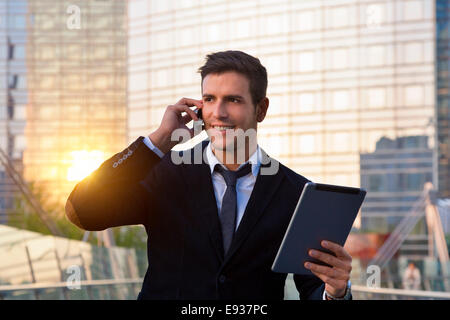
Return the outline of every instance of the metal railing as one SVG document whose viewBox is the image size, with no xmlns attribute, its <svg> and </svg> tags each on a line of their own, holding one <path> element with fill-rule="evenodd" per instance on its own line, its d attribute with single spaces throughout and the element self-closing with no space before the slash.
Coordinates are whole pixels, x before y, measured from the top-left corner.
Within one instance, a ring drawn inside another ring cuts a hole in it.
<svg viewBox="0 0 450 320">
<path fill-rule="evenodd" d="M 387 299 L 391 300 L 404 299 L 450 299 L 450 292 L 425 291 L 423 290 L 407 290 L 403 289 L 383 288 L 375 288 L 358 285 L 352 285 L 352 291 L 356 297 L 354 298 L 365 299 Z"/>
<path fill-rule="evenodd" d="M 355 299 L 387 299 L 391 300 L 404 299 L 450 299 L 450 292 L 442 292 L 418 290 L 410 290 L 386 288 L 374 288 L 357 285 L 353 285 L 352 290 Z M 0 299 L 5 294 L 21 291 L 39 291 L 51 289 L 59 289 L 70 290 L 67 282 L 61 282 L 57 283 L 42 283 L 14 285 L 0 285 Z M 126 285 L 138 285 L 142 284 L 143 280 L 142 278 L 137 278 L 135 279 L 118 279 L 96 280 L 85 280 L 79 282 L 80 287 L 87 289 L 92 287 Z"/>
<path fill-rule="evenodd" d="M 123 285 L 131 285 L 134 289 L 136 285 L 141 285 L 143 281 L 143 278 L 136 278 L 134 279 L 121 279 L 87 280 L 83 280 L 76 283 L 76 285 L 81 289 L 70 289 L 75 284 L 66 282 L 50 283 L 37 283 L 14 285 L 0 285 L 0 299 L 9 298 L 9 295 L 25 291 L 31 292 L 35 299 L 40 299 L 39 291 L 40 292 L 53 289 L 61 289 L 63 294 L 63 299 L 68 299 L 68 295 L 65 293 L 72 291 L 73 293 L 82 289 L 86 289 L 88 293 L 87 296 L 89 299 L 93 299 L 92 290 L 93 288 L 118 286 Z M 131 294 L 131 299 L 136 299 L 138 290 L 135 295 Z"/>
</svg>

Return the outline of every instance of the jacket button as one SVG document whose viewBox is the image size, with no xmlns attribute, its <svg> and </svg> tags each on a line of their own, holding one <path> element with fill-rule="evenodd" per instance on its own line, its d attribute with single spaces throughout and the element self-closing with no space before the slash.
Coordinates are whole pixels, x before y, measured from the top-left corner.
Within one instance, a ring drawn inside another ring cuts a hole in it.
<svg viewBox="0 0 450 320">
<path fill-rule="evenodd" d="M 222 274 L 219 278 L 219 282 L 222 283 L 224 283 L 226 279 L 227 278 L 223 275 Z"/>
</svg>

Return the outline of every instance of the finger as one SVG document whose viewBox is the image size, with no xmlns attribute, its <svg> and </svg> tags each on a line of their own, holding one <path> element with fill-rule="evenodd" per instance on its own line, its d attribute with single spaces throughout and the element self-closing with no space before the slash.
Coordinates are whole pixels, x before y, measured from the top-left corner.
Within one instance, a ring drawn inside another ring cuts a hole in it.
<svg viewBox="0 0 450 320">
<path fill-rule="evenodd" d="M 305 268 L 306 268 L 317 273 L 322 274 L 326 276 L 334 279 L 338 279 L 347 281 L 349 277 L 348 273 L 341 270 L 340 269 L 332 268 L 326 266 L 322 266 L 314 263 L 308 262 L 305 263 Z"/>
<path fill-rule="evenodd" d="M 199 108 L 202 108 L 203 106 L 203 101 L 201 100 L 192 99 L 188 98 L 182 98 L 175 104 L 179 105 L 196 106 Z"/>
<path fill-rule="evenodd" d="M 321 243 L 322 247 L 323 247 L 330 250 L 335 253 L 337 257 L 341 257 L 345 259 L 343 260 L 352 260 L 352 258 L 346 251 L 343 247 L 336 243 L 329 241 L 322 241 Z"/>
<path fill-rule="evenodd" d="M 345 271 L 350 272 L 351 270 L 351 263 L 348 262 L 350 261 L 340 259 L 330 254 L 318 251 L 319 250 L 309 250 L 308 254 L 312 257 L 326 263 L 331 266 L 345 270 Z"/>
<path fill-rule="evenodd" d="M 311 270 L 311 272 L 325 283 L 333 287 L 334 288 L 338 288 L 342 287 L 343 283 L 342 283 L 343 281 L 342 280 L 338 280 L 331 278 L 326 275 L 316 272 Z M 345 284 L 346 286 L 346 283 Z"/>
<path fill-rule="evenodd" d="M 186 105 L 173 105 L 172 108 L 173 108 L 181 114 L 182 112 L 186 112 L 191 118 L 191 119 L 198 120 L 200 120 L 199 119 L 196 113 Z"/>
</svg>

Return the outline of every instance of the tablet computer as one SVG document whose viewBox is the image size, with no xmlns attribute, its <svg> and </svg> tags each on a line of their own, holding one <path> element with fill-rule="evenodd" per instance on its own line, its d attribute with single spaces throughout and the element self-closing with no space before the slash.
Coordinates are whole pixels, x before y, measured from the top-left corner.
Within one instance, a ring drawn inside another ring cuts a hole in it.
<svg viewBox="0 0 450 320">
<path fill-rule="evenodd" d="M 308 253 L 309 249 L 314 249 L 334 254 L 321 246 L 321 240 L 328 240 L 339 244 L 343 246 L 351 230 L 354 221 L 365 197 L 366 193 L 364 189 L 308 182 L 304 187 L 282 242 L 272 266 L 272 271 L 283 273 L 288 273 L 312 275 L 311 271 L 304 267 L 304 262 L 309 261 L 323 265 L 327 265 L 311 257 Z"/>
</svg>

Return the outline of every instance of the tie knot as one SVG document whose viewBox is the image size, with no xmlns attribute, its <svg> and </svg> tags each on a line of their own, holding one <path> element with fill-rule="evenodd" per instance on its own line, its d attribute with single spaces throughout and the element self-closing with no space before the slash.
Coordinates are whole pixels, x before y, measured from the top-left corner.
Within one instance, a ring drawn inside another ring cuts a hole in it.
<svg viewBox="0 0 450 320">
<path fill-rule="evenodd" d="M 227 187 L 230 186 L 235 186 L 236 184 L 237 179 L 250 173 L 251 171 L 251 165 L 250 163 L 246 163 L 246 164 L 236 171 L 233 171 L 225 169 L 219 164 L 217 164 L 215 168 L 218 173 L 222 175 L 226 183 Z"/>
</svg>

